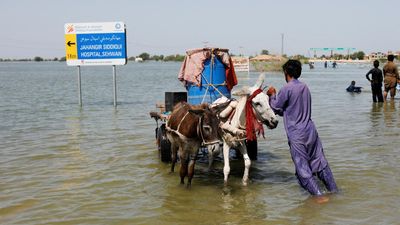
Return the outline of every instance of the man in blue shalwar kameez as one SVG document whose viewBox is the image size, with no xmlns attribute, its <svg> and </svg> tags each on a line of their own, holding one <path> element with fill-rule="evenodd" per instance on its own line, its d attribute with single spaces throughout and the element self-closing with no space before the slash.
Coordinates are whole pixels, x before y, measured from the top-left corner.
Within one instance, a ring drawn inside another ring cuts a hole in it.
<svg viewBox="0 0 400 225">
<path fill-rule="evenodd" d="M 323 182 L 329 192 L 337 192 L 337 187 L 334 178 L 324 154 L 322 144 L 320 140 L 315 126 L 311 118 L 311 94 L 306 84 L 298 80 L 301 74 L 301 63 L 296 60 L 290 60 L 283 65 L 284 74 L 287 84 L 281 89 L 277 95 L 274 87 L 270 87 L 267 93 L 270 97 L 270 104 L 275 113 L 283 117 L 285 129 L 287 134 L 290 151 L 295 167 L 297 177 L 301 186 L 313 195 L 322 195 L 322 192 L 314 176 L 315 174 Z"/>
</svg>

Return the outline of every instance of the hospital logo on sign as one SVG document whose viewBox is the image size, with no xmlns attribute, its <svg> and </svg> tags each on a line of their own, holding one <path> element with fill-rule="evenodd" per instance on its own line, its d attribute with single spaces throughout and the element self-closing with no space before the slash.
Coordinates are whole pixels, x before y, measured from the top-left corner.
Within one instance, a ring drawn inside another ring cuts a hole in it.
<svg viewBox="0 0 400 225">
<path fill-rule="evenodd" d="M 71 24 L 67 26 L 66 31 L 67 33 L 71 33 L 74 32 L 74 28 L 72 24 Z"/>
</svg>

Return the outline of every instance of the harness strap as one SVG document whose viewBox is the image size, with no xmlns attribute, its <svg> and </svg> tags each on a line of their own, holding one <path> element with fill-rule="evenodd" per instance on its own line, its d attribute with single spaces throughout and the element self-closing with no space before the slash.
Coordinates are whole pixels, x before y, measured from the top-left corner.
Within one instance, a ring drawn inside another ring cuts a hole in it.
<svg viewBox="0 0 400 225">
<path fill-rule="evenodd" d="M 233 117 L 234 116 L 236 112 L 236 108 L 234 108 L 231 113 L 228 117 L 229 124 L 231 124 Z"/>
<path fill-rule="evenodd" d="M 220 126 L 221 128 L 222 133 L 225 134 L 230 134 L 232 137 L 233 138 L 232 141 L 236 141 L 240 142 L 246 140 L 246 137 L 240 138 L 238 134 L 234 130 L 230 130 L 229 127 L 224 127 L 225 124 L 221 122 Z M 246 130 L 244 129 L 238 128 L 234 128 L 234 129 L 241 130 Z"/>
<path fill-rule="evenodd" d="M 189 113 L 189 111 L 188 111 L 181 120 L 179 124 L 178 123 L 177 131 L 179 131 L 181 125 L 184 120 Z"/>
<path fill-rule="evenodd" d="M 224 134 L 230 133 L 228 134 L 232 135 L 233 139 L 232 141 L 236 141 L 240 142 L 246 140 L 246 137 L 242 138 L 240 138 L 238 132 L 237 134 L 237 130 L 240 130 L 245 131 L 245 128 L 241 127 L 239 123 L 239 127 L 231 127 L 232 120 L 236 112 L 236 106 L 235 108 L 231 107 L 233 108 L 229 115 L 228 114 L 227 119 L 225 123 L 223 122 L 221 122 L 219 126 Z M 236 101 L 235 99 L 234 101 Z"/>
<path fill-rule="evenodd" d="M 172 132 L 179 136 L 179 138 L 183 139 L 184 140 L 190 140 L 192 139 L 188 138 L 179 132 L 170 128 L 170 127 L 166 125 L 166 130 L 170 132 Z"/>
<path fill-rule="evenodd" d="M 200 117 L 198 122 L 197 131 L 197 135 L 201 137 L 202 138 L 202 142 L 204 142 L 204 140 L 203 133 L 201 128 L 202 126 L 202 117 Z"/>
<path fill-rule="evenodd" d="M 202 141 L 201 145 L 207 145 L 219 143 L 219 140 L 208 142 L 205 141 L 202 129 L 203 125 L 203 119 L 202 121 L 203 116 L 200 116 L 199 119 L 196 130 L 197 130 L 197 135 L 201 137 Z M 181 120 L 179 124 L 178 125 L 177 130 L 175 130 L 169 127 L 167 122 L 166 126 L 166 130 L 174 133 L 184 140 L 194 140 L 193 138 L 189 138 L 179 132 L 180 127 L 182 123 L 185 119 L 186 117 L 189 113 L 189 111 L 188 111 Z"/>
</svg>

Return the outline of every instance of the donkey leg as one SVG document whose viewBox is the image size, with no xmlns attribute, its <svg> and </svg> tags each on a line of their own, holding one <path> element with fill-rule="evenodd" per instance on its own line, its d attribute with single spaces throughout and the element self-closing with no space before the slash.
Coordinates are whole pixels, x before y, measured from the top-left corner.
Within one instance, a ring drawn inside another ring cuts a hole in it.
<svg viewBox="0 0 400 225">
<path fill-rule="evenodd" d="M 208 159 L 209 163 L 208 170 L 210 172 L 212 168 L 214 158 L 220 154 L 219 143 L 218 146 L 214 145 L 210 145 L 206 148 L 208 148 Z"/>
<path fill-rule="evenodd" d="M 190 160 L 188 170 L 188 180 L 187 187 L 189 188 L 191 186 L 191 182 L 194 175 L 194 170 L 197 154 L 196 152 L 195 154 L 191 154 L 190 156 Z"/>
<path fill-rule="evenodd" d="M 175 165 L 177 161 L 177 150 L 178 150 L 176 145 L 172 142 L 171 143 L 171 157 L 172 161 L 171 168 L 171 173 L 174 172 Z"/>
<path fill-rule="evenodd" d="M 224 171 L 223 169 L 224 175 L 224 186 L 227 186 L 228 182 L 228 178 L 230 171 L 229 158 L 229 154 L 230 146 L 225 142 L 224 141 L 223 148 L 224 164 Z"/>
<path fill-rule="evenodd" d="M 244 168 L 244 173 L 242 181 L 243 186 L 247 186 L 248 185 L 248 181 L 249 171 L 251 165 L 251 161 L 248 155 L 246 145 L 243 143 L 239 148 L 243 156 L 245 169 Z"/>
<path fill-rule="evenodd" d="M 180 175 L 181 180 L 180 183 L 183 184 L 184 184 L 184 179 L 187 174 L 187 163 L 185 162 L 181 162 Z"/>
<path fill-rule="evenodd" d="M 180 148 L 179 153 L 181 164 L 180 172 L 181 184 L 184 184 L 184 179 L 187 175 L 188 170 L 188 166 L 187 153 L 183 151 Z"/>
<path fill-rule="evenodd" d="M 209 153 L 208 156 L 208 161 L 209 163 L 208 168 L 208 172 L 211 172 L 213 162 L 213 158 L 214 158 L 212 154 Z"/>
</svg>

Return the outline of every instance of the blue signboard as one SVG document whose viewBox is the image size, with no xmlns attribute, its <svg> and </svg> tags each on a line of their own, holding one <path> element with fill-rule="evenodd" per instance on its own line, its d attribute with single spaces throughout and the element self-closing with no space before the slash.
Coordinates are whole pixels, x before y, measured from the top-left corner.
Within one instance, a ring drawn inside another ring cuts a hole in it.
<svg viewBox="0 0 400 225">
<path fill-rule="evenodd" d="M 87 65 L 124 65 L 127 61 L 126 37 L 125 26 L 123 22 L 109 22 L 105 23 L 71 23 L 65 24 L 66 61 L 68 65 L 72 66 Z"/>
<path fill-rule="evenodd" d="M 109 59 L 126 58 L 126 54 L 125 33 L 97 33 L 95 34 L 77 34 L 77 49 L 78 59 Z"/>
</svg>

